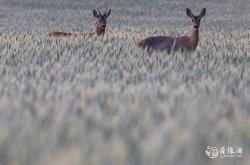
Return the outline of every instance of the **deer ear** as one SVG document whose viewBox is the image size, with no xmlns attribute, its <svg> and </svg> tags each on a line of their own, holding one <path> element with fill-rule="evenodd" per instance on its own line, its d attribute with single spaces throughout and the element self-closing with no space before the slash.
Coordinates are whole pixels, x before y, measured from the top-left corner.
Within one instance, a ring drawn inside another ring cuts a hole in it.
<svg viewBox="0 0 250 165">
<path fill-rule="evenodd" d="M 99 17 L 99 16 L 98 12 L 94 9 L 93 10 L 93 16 L 97 18 Z"/>
<path fill-rule="evenodd" d="M 203 8 L 201 12 L 200 16 L 203 17 L 206 15 L 206 8 Z"/>
<path fill-rule="evenodd" d="M 188 17 L 193 17 L 193 15 L 192 11 L 188 8 L 186 8 L 186 13 Z"/>
<path fill-rule="evenodd" d="M 111 13 L 111 9 L 109 9 L 108 12 L 105 13 L 105 17 L 109 17 Z"/>
</svg>

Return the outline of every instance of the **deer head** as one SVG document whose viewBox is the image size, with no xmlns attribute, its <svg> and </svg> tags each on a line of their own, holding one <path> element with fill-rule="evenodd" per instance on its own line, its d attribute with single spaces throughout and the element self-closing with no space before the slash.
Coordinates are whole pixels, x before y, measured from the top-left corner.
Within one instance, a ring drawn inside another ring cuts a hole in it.
<svg viewBox="0 0 250 165">
<path fill-rule="evenodd" d="M 206 8 L 203 8 L 200 14 L 198 15 L 194 15 L 190 9 L 188 8 L 187 7 L 186 12 L 187 16 L 191 18 L 192 20 L 193 26 L 195 29 L 199 29 L 200 23 L 201 18 L 205 16 L 206 12 Z"/>
<path fill-rule="evenodd" d="M 98 13 L 94 8 L 93 11 L 93 16 L 96 17 L 97 21 L 96 22 L 96 31 L 97 35 L 104 35 L 106 26 L 107 18 L 108 17 L 109 17 L 111 13 L 111 9 L 110 8 L 107 12 L 107 7 L 105 11 L 103 14 L 102 14 L 98 8 Z"/>
</svg>

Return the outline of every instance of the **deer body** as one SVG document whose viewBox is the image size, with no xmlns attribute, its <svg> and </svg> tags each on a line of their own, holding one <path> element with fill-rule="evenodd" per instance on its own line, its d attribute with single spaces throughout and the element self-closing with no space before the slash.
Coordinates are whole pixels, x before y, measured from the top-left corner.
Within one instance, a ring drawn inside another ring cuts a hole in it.
<svg viewBox="0 0 250 165">
<path fill-rule="evenodd" d="M 199 30 L 200 20 L 204 15 L 205 17 L 206 9 L 204 8 L 199 16 L 195 16 L 190 9 L 187 8 L 186 10 L 187 14 L 188 17 L 192 18 L 193 25 L 193 29 L 191 34 L 190 36 L 172 37 L 164 36 L 160 36 L 150 37 L 143 40 L 138 43 L 138 47 L 142 48 L 143 49 L 147 48 L 148 49 L 160 52 L 161 51 L 167 51 L 169 54 L 172 50 L 173 52 L 180 51 L 195 51 L 198 44 L 199 38 Z"/>
<path fill-rule="evenodd" d="M 98 36 L 103 35 L 105 34 L 106 24 L 107 16 L 108 18 L 111 13 L 111 9 L 109 9 L 108 13 L 107 11 L 107 7 L 105 11 L 103 14 L 102 14 L 98 8 L 98 13 L 94 8 L 93 11 L 93 15 L 96 19 L 96 32 L 94 33 L 85 33 L 75 34 L 71 33 L 59 32 L 58 31 L 54 32 L 48 34 L 49 37 L 73 37 L 71 36 L 75 37 L 79 35 L 80 36 L 92 36 L 96 34 Z"/>
<path fill-rule="evenodd" d="M 48 36 L 51 37 L 68 37 L 75 36 L 77 35 L 72 33 L 58 32 L 51 32 L 53 33 L 49 33 Z"/>
<path fill-rule="evenodd" d="M 97 34 L 93 32 L 94 33 L 80 33 L 76 34 L 72 33 L 58 32 L 51 32 L 53 33 L 49 33 L 48 36 L 49 37 L 54 37 L 58 38 L 63 37 L 72 37 L 83 36 L 87 37 L 85 36 L 91 37 L 95 35 L 97 35 Z"/>
</svg>

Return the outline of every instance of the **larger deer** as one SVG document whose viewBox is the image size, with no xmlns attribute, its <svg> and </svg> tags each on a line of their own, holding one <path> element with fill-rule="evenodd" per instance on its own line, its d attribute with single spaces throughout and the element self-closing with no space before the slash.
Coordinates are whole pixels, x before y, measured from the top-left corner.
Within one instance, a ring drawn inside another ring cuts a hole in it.
<svg viewBox="0 0 250 165">
<path fill-rule="evenodd" d="M 200 22 L 201 18 L 205 16 L 206 12 L 206 8 L 203 8 L 200 14 L 195 16 L 189 8 L 187 8 L 186 11 L 187 16 L 191 18 L 192 19 L 193 27 L 192 32 L 190 36 L 173 37 L 165 36 L 160 36 L 150 37 L 143 40 L 138 43 L 138 46 L 143 49 L 147 48 L 148 49 L 156 51 L 167 51 L 169 54 L 172 50 L 173 52 L 178 51 L 195 51 L 198 44 L 199 38 L 199 30 Z"/>
<path fill-rule="evenodd" d="M 110 8 L 107 12 L 107 7 L 105 11 L 103 14 L 102 14 L 98 8 L 98 13 L 94 8 L 93 11 L 93 15 L 96 19 L 96 32 L 94 33 L 81 33 L 77 34 L 61 32 L 53 32 L 48 34 L 49 37 L 68 37 L 80 35 L 89 35 L 91 36 L 96 34 L 97 36 L 104 35 L 105 33 L 106 26 L 107 20 L 107 19 L 110 15 L 111 14 L 111 10 Z"/>
</svg>

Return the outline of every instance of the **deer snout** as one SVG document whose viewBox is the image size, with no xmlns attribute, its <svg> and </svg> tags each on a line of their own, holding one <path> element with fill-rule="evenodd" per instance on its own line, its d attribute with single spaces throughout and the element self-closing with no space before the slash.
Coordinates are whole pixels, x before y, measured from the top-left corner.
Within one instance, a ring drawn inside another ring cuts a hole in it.
<svg viewBox="0 0 250 165">
<path fill-rule="evenodd" d="M 104 25 L 103 23 L 101 26 L 102 29 L 105 29 L 106 27 L 105 23 Z"/>
<path fill-rule="evenodd" d="M 197 23 L 193 23 L 194 28 L 199 28 L 199 24 Z"/>
</svg>

